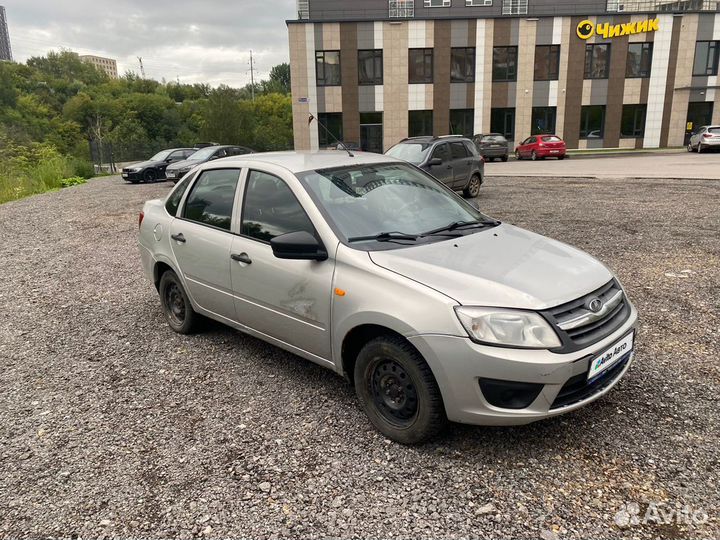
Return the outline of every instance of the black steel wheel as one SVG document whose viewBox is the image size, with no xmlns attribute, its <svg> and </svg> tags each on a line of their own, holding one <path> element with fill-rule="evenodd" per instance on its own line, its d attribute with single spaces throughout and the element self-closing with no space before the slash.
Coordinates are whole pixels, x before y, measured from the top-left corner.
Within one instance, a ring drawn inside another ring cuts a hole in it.
<svg viewBox="0 0 720 540">
<path fill-rule="evenodd" d="M 187 334 L 192 333 L 196 326 L 198 318 L 178 277 L 173 271 L 168 270 L 161 277 L 159 288 L 159 292 L 164 315 L 170 327 L 176 332 L 182 334 Z"/>
<path fill-rule="evenodd" d="M 355 365 L 354 378 L 356 392 L 365 412 L 374 426 L 387 437 L 402 444 L 415 444 L 427 441 L 438 433 L 447 424 L 441 393 L 431 370 L 419 353 L 404 339 L 398 336 L 382 336 L 372 340 L 363 347 L 359 354 Z"/>
</svg>

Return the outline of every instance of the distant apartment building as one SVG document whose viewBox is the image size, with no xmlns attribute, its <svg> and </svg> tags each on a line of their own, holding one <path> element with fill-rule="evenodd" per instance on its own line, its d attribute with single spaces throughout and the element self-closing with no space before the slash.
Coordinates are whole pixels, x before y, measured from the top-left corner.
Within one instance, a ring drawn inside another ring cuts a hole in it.
<svg viewBox="0 0 720 540">
<path fill-rule="evenodd" d="M 295 141 L 296 149 L 314 149 L 331 145 L 333 136 L 348 142 L 359 142 L 363 149 L 382 152 L 407 136 L 500 132 L 517 143 L 533 135 L 553 132 L 565 138 L 569 148 L 652 148 L 682 145 L 690 128 L 710 123 L 720 124 L 720 2 L 716 0 L 365 0 L 298 0 L 297 19 L 288 21 L 292 78 Z M 308 122 L 310 114 L 329 129 L 332 137 L 315 122 Z"/>
<path fill-rule="evenodd" d="M 118 75 L 117 62 L 113 59 L 92 55 L 80 55 L 80 58 L 84 61 L 93 65 L 100 70 L 105 72 L 110 78 L 117 79 Z"/>
<path fill-rule="evenodd" d="M 4 7 L 0 5 L 0 61 L 13 61 L 12 52 L 7 22 L 6 11 Z"/>
</svg>

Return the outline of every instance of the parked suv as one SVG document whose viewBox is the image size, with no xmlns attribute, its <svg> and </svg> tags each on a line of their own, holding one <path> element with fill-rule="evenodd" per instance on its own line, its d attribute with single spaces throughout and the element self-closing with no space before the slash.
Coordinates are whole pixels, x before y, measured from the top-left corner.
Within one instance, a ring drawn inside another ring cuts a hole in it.
<svg viewBox="0 0 720 540">
<path fill-rule="evenodd" d="M 217 145 L 202 148 L 190 156 L 189 159 L 175 163 L 166 169 L 167 178 L 175 183 L 192 169 L 201 164 L 210 161 L 222 158 L 236 156 L 253 153 L 251 149 L 239 146 Z"/>
<path fill-rule="evenodd" d="M 501 134 L 497 133 L 483 134 L 473 136 L 473 140 L 484 159 L 488 160 L 499 159 L 504 162 L 508 161 L 510 149 L 508 140 Z"/>
<path fill-rule="evenodd" d="M 241 156 L 203 164 L 182 179 L 166 199 L 147 201 L 140 216 L 139 244 L 144 271 L 157 290 L 168 326 L 180 334 L 192 333 L 201 314 L 257 337 L 347 377 L 354 385 L 359 401 L 373 425 L 387 437 L 403 443 L 418 443 L 435 435 L 448 420 L 471 424 L 498 425 L 524 424 L 576 410 L 606 394 L 623 376 L 633 362 L 637 313 L 616 277 L 601 262 L 571 246 L 487 217 L 428 174 L 406 162 L 378 154 L 327 151 L 314 153 L 290 152 Z M 588 423 L 596 412 L 587 411 Z"/>
<path fill-rule="evenodd" d="M 429 137 L 430 136 L 405 139 L 387 151 L 386 155 L 407 161 L 429 173 L 449 187 L 456 191 L 462 191 L 465 198 L 476 198 L 479 194 L 480 188 L 484 181 L 484 161 L 472 140 L 458 136 Z"/>
<path fill-rule="evenodd" d="M 704 126 L 699 128 L 691 137 L 687 148 L 689 152 L 697 151 L 699 153 L 711 148 L 720 148 L 720 126 L 716 125 L 714 126 Z"/>
</svg>

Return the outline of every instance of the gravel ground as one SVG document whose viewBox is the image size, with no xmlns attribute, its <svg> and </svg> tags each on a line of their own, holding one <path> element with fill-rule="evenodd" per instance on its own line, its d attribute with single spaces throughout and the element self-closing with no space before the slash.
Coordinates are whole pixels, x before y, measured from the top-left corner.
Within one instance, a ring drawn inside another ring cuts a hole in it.
<svg viewBox="0 0 720 540">
<path fill-rule="evenodd" d="M 215 324 L 193 338 L 174 335 L 164 323 L 155 291 L 142 275 L 136 245 L 137 213 L 144 200 L 168 193 L 168 184 L 131 186 L 112 178 L 0 206 L 0 533 L 0 537 L 98 537 L 507 538 L 715 538 L 720 536 L 718 471 L 720 318 L 720 218 L 717 180 L 657 180 L 489 179 L 480 204 L 491 215 L 582 247 L 616 270 L 642 314 L 637 363 L 609 396 L 574 414 L 524 427 L 484 428 L 454 425 L 435 443 L 409 449 L 389 442 L 372 429 L 356 404 L 352 389 L 336 375 L 254 339 Z M 682 520 L 617 527 L 615 516 L 627 502 L 668 513 L 685 505 L 708 514 L 707 522 L 688 527 Z"/>
</svg>

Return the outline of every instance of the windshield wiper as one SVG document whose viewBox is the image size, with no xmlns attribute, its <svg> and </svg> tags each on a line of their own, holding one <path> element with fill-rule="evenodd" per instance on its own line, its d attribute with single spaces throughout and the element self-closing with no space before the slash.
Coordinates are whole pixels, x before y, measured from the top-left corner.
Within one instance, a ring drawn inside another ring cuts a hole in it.
<svg viewBox="0 0 720 540">
<path fill-rule="evenodd" d="M 472 221 L 457 221 L 440 228 L 423 233 L 421 236 L 431 236 L 436 234 L 469 228 L 484 227 L 494 227 L 500 225 L 500 221 L 486 221 L 474 220 Z"/>
<path fill-rule="evenodd" d="M 348 242 L 351 243 L 374 240 L 380 242 L 385 242 L 399 240 L 415 241 L 419 238 L 417 236 L 398 232 L 384 232 L 376 235 L 372 235 L 348 238 Z"/>
</svg>

